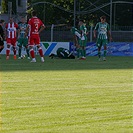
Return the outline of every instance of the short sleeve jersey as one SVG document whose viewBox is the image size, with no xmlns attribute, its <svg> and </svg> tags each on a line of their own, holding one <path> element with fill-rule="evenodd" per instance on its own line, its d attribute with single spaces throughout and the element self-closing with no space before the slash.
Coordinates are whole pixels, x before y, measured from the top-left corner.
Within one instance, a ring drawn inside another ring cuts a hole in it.
<svg viewBox="0 0 133 133">
<path fill-rule="evenodd" d="M 84 24 L 80 26 L 80 31 L 82 32 L 83 30 L 82 36 L 86 36 L 87 32 L 87 29 L 85 25 Z"/>
<path fill-rule="evenodd" d="M 29 19 L 28 23 L 29 27 L 29 36 L 34 35 L 38 35 L 39 33 L 39 31 L 40 27 L 44 25 L 40 19 L 36 17 L 31 17 L 33 18 Z"/>
<path fill-rule="evenodd" d="M 20 33 L 20 37 L 18 38 L 24 38 L 25 36 L 26 29 L 28 25 L 25 23 L 20 23 L 19 25 Z"/>
<path fill-rule="evenodd" d="M 96 24 L 95 29 L 96 30 L 98 31 L 98 38 L 101 39 L 107 39 L 108 38 L 107 35 L 107 31 L 111 30 L 110 29 L 109 24 L 105 22 L 106 23 L 102 23 L 100 22 Z"/>
<path fill-rule="evenodd" d="M 12 39 L 17 37 L 17 34 L 18 24 L 17 24 L 13 22 L 14 23 L 10 23 L 6 24 L 6 27 L 5 27 L 7 31 L 7 38 L 8 38 Z"/>
</svg>

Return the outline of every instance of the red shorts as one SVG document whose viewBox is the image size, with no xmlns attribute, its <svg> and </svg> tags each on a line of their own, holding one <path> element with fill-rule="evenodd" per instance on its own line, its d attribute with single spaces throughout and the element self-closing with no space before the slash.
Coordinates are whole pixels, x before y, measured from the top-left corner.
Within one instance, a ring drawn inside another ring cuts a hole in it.
<svg viewBox="0 0 133 133">
<path fill-rule="evenodd" d="M 9 45 L 17 46 L 16 45 L 17 38 L 6 38 L 6 43 Z"/>
<path fill-rule="evenodd" d="M 29 36 L 28 43 L 29 47 L 31 45 L 39 45 L 40 43 L 40 39 L 39 35 L 31 35 L 32 36 Z"/>
</svg>

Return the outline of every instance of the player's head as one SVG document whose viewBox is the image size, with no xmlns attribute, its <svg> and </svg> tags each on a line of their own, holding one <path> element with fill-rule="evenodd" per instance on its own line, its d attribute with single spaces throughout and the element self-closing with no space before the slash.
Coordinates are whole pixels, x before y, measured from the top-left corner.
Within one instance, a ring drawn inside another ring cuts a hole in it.
<svg viewBox="0 0 133 133">
<path fill-rule="evenodd" d="M 80 18 L 78 25 L 79 23 L 79 26 L 85 23 L 85 20 L 81 19 Z"/>
<path fill-rule="evenodd" d="M 5 22 L 4 20 L 0 20 L 0 25 L 2 25 L 3 26 Z"/>
<path fill-rule="evenodd" d="M 35 10 L 33 10 L 31 14 L 32 16 L 36 16 L 37 14 Z"/>
<path fill-rule="evenodd" d="M 101 16 L 100 19 L 103 24 L 106 20 L 106 16 Z"/>
<path fill-rule="evenodd" d="M 9 19 L 10 24 L 11 23 L 13 23 L 13 18 L 11 16 Z"/>
<path fill-rule="evenodd" d="M 27 22 L 26 21 L 25 17 L 21 17 L 21 22 L 23 23 Z"/>
</svg>

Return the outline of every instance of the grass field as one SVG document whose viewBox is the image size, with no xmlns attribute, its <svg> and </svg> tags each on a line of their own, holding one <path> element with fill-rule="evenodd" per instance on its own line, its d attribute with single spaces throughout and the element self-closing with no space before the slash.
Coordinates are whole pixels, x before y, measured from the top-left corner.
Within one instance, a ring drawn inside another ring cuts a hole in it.
<svg viewBox="0 0 133 133">
<path fill-rule="evenodd" d="M 45 63 L 41 63 L 39 58 L 37 58 L 37 63 L 30 63 L 28 59 L 18 60 L 13 60 L 12 57 L 9 61 L 5 60 L 5 56 L 2 56 L 0 60 L 0 98 L 1 132 L 4 133 L 132 133 L 133 123 L 132 114 L 133 116 L 132 107 L 132 83 L 133 79 L 132 77 L 133 61 L 132 57 L 108 57 L 106 62 L 98 62 L 97 57 L 88 57 L 86 61 L 80 60 L 72 60 L 50 59 L 46 57 Z"/>
</svg>

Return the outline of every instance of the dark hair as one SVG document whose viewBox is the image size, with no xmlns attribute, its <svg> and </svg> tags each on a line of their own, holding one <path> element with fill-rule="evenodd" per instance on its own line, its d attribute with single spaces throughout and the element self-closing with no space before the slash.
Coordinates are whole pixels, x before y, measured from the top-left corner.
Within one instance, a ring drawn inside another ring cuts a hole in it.
<svg viewBox="0 0 133 133">
<path fill-rule="evenodd" d="M 85 23 L 85 20 L 84 19 L 80 19 L 79 22 L 81 22 Z"/>
<path fill-rule="evenodd" d="M 31 14 L 33 15 L 31 16 L 36 16 L 37 14 L 35 10 L 33 10 Z"/>
<path fill-rule="evenodd" d="M 6 22 L 4 20 L 0 20 L 0 23 Z"/>
<path fill-rule="evenodd" d="M 106 16 L 101 16 L 100 19 L 106 20 Z"/>
</svg>

